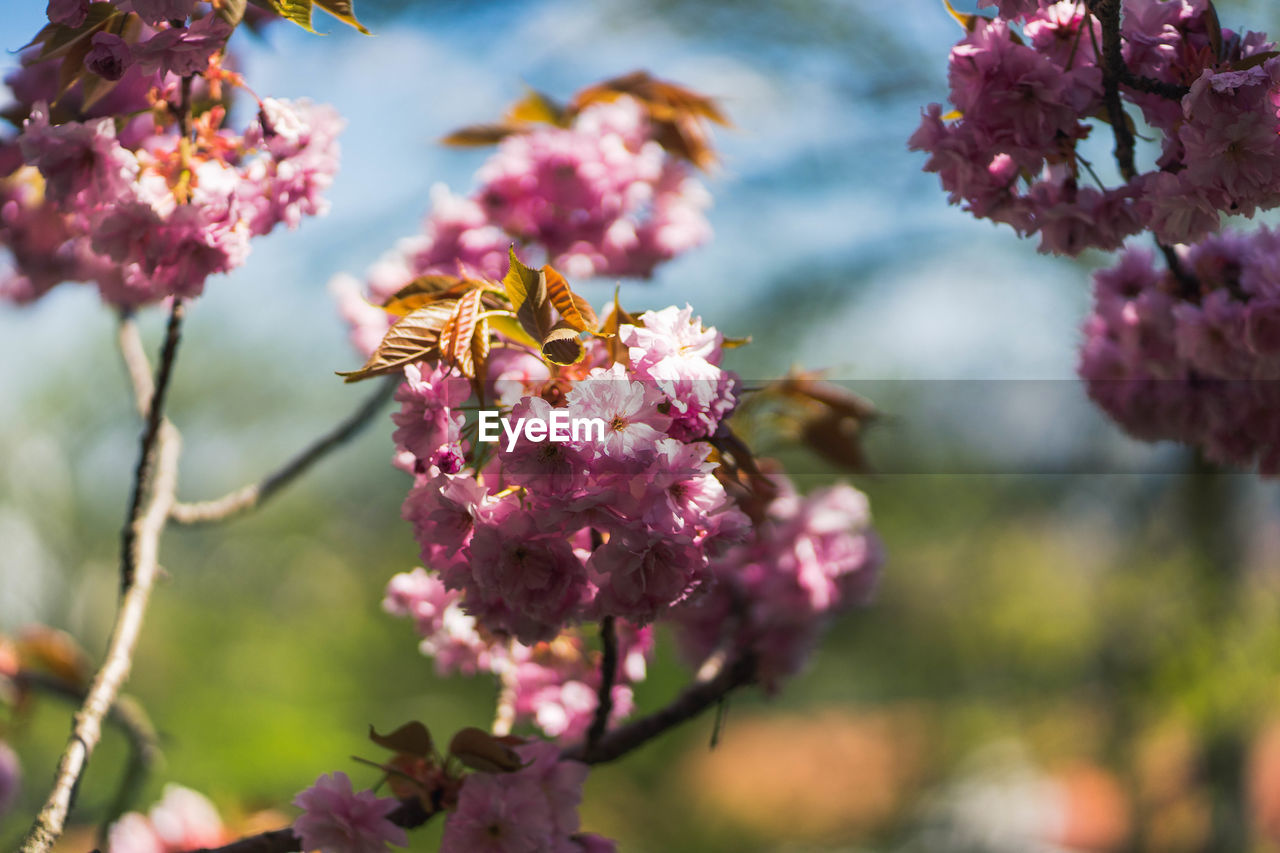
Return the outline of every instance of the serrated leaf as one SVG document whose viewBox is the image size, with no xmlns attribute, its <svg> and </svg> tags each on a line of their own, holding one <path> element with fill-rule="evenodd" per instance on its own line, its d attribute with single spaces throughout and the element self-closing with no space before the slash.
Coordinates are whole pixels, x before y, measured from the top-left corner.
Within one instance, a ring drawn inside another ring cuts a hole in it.
<svg viewBox="0 0 1280 853">
<path fill-rule="evenodd" d="M 542 270 L 545 277 L 547 297 L 564 322 L 579 331 L 596 332 L 599 321 L 593 309 L 587 301 L 572 291 L 564 277 L 549 265 L 543 265 Z"/>
<path fill-rule="evenodd" d="M 511 747 L 489 733 L 474 727 L 468 727 L 457 732 L 450 742 L 449 753 L 471 769 L 491 773 L 509 773 L 520 769 L 524 766 L 519 756 Z"/>
<path fill-rule="evenodd" d="M 386 735 L 379 735 L 373 726 L 369 726 L 369 739 L 376 744 L 392 751 L 424 758 L 432 757 L 434 750 L 434 744 L 428 729 L 422 722 L 413 721 L 403 725 Z"/>
<path fill-rule="evenodd" d="M 370 31 L 355 18 L 352 0 L 314 0 L 315 4 L 339 20 L 356 29 L 363 34 L 370 35 Z"/>
<path fill-rule="evenodd" d="M 510 267 L 502 282 L 514 314 L 521 326 L 535 341 L 543 342 L 552 329 L 551 306 L 547 296 L 546 277 L 542 272 L 528 267 L 519 260 L 512 245 L 509 250 Z"/>
<path fill-rule="evenodd" d="M 585 349 L 579 336 L 580 332 L 562 319 L 545 336 L 540 349 L 545 359 L 553 363 L 562 366 L 573 364 L 582 359 L 585 353 Z"/>
<path fill-rule="evenodd" d="M 475 378 L 476 374 L 472 346 L 472 339 L 477 327 L 482 294 L 480 290 L 473 289 L 458 299 L 453 313 L 441 328 L 438 346 L 442 362 L 457 368 L 462 375 L 468 378 Z"/>
<path fill-rule="evenodd" d="M 471 125 L 461 128 L 447 135 L 440 140 L 441 144 L 457 147 L 482 147 L 496 144 L 509 136 L 523 132 L 524 128 L 516 124 L 504 123 Z"/>
<path fill-rule="evenodd" d="M 359 370 L 337 373 L 349 383 L 398 371 L 406 365 L 428 357 L 438 351 L 440 331 L 454 312 L 456 300 L 439 300 L 416 310 L 402 318 L 390 328 L 374 352 Z"/>
<path fill-rule="evenodd" d="M 399 316 L 404 316 L 430 303 L 441 299 L 459 296 L 478 284 L 452 275 L 431 274 L 417 277 L 401 288 L 380 306 L 387 312 Z"/>
</svg>

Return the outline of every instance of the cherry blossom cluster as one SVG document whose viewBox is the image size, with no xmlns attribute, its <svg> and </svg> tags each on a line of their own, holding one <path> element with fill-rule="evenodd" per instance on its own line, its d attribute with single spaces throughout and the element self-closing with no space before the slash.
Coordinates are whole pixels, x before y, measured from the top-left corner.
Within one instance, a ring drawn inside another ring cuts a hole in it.
<svg viewBox="0 0 1280 853">
<path fill-rule="evenodd" d="M 575 279 L 607 276 L 648 278 L 658 265 L 706 242 L 712 233 L 704 211 L 710 206 L 710 195 L 685 162 L 663 148 L 647 110 L 636 98 L 626 96 L 583 108 L 567 128 L 545 123 L 506 137 L 476 175 L 478 185 L 470 196 L 459 196 L 440 184 L 431 190 L 432 207 L 421 234 L 404 240 L 369 270 L 363 284 L 349 276 L 338 276 L 332 285 L 357 348 L 368 353 L 385 332 L 389 319 L 377 307 L 417 275 L 454 273 L 500 279 L 505 271 L 508 247 L 514 243 Z"/>
<path fill-rule="evenodd" d="M 227 94 L 244 88 L 239 76 L 222 68 L 222 55 L 231 27 L 210 10 L 186 24 L 199 7 L 194 1 L 134 2 L 117 3 L 119 17 L 129 12 L 142 20 L 137 27 L 122 26 L 121 33 L 141 32 L 129 43 L 109 25 L 96 30 L 84 20 L 88 3 L 50 3 L 53 34 L 84 25 L 93 33 L 81 80 L 69 94 L 60 94 L 63 55 L 44 56 L 38 44 L 30 50 L 25 66 L 7 80 L 18 101 L 13 112 L 26 116 L 16 137 L 0 140 L 0 243 L 8 249 L 11 267 L 0 278 L 0 294 L 19 302 L 31 301 L 62 281 L 95 282 L 106 302 L 132 307 L 172 296 L 198 296 L 208 276 L 229 271 L 243 263 L 253 237 L 267 234 L 280 224 L 294 229 L 303 217 L 327 212 L 324 194 L 337 170 L 340 117 L 328 107 L 268 98 L 257 100 L 256 117 L 239 133 L 227 126 Z"/>
<path fill-rule="evenodd" d="M 575 631 L 562 632 L 554 641 L 526 645 L 513 640 L 503 642 L 482 628 L 461 606 L 461 593 L 447 589 L 439 576 L 418 568 L 394 577 L 388 585 L 384 608 L 391 614 L 411 618 L 421 639 L 422 653 L 433 658 L 440 675 L 490 673 L 497 675 L 510 692 L 508 700 L 514 724 L 531 723 L 548 736 L 572 741 L 582 738 L 597 709 L 602 678 L 600 654 L 589 650 L 583 638 Z M 627 717 L 634 708 L 631 685 L 645 679 L 647 658 L 653 643 L 652 628 L 618 622 L 618 665 L 611 685 L 612 723 Z"/>
<path fill-rule="evenodd" d="M 971 17 L 970 30 L 951 51 L 949 74 L 951 111 L 932 103 L 908 146 L 929 153 L 925 170 L 938 173 L 952 203 L 961 204 L 975 216 L 1010 225 L 1021 235 L 1039 234 L 1041 251 L 1074 255 L 1087 248 L 1118 249 L 1127 236 L 1150 230 L 1165 244 L 1196 241 L 1217 229 L 1222 214 L 1246 215 L 1280 204 L 1280 60 L 1263 34 L 1222 29 L 1209 0 L 1125 0 L 1119 33 L 1124 76 L 1105 75 L 1104 28 L 1087 3 L 1070 0 L 999 0 L 996 18 Z M 1147 169 L 1121 167 L 1124 183 L 1105 187 L 1080 151 L 1080 142 L 1110 121 L 1131 122 L 1127 107 L 1135 107 L 1161 146 Z M 1119 118 L 1105 107 L 1108 86 L 1119 92 Z"/>
<path fill-rule="evenodd" d="M 1079 370 L 1092 399 L 1132 435 L 1147 441 L 1174 440 L 1202 448 L 1207 457 L 1222 464 L 1258 468 L 1266 475 L 1280 474 L 1280 337 L 1280 233 L 1264 228 L 1250 235 L 1223 232 L 1189 248 L 1182 259 L 1183 277 L 1155 269 L 1150 252 L 1129 251 L 1116 266 L 1095 275 L 1094 310 L 1085 323 Z"/>
<path fill-rule="evenodd" d="M 605 440 L 535 441 L 523 433 L 510 443 L 474 444 L 463 435 L 471 385 L 440 365 L 409 365 L 398 394 L 397 463 L 416 477 L 403 509 L 422 548 L 422 557 L 451 590 L 464 592 L 461 606 L 485 630 L 529 645 L 554 639 L 565 626 L 612 615 L 643 626 L 706 582 L 710 555 L 745 535 L 750 522 L 732 503 L 714 472 L 708 440 L 735 404 L 735 379 L 719 367 L 722 336 L 685 308 L 644 313 L 636 325 L 622 324 L 616 339 L 629 345 L 627 363 L 611 362 L 606 343 L 593 338 L 582 361 L 552 373 L 543 359 L 513 348 L 489 364 L 490 398 L 506 406 L 508 421 L 550 421 L 554 408 L 564 408 L 570 416 L 604 421 Z"/>
<path fill-rule="evenodd" d="M 183 853 L 190 850 L 217 847 L 231 841 L 233 836 L 226 830 L 214 805 L 200 793 L 175 784 L 167 784 L 164 790 L 162 798 L 146 815 L 136 812 L 128 812 L 111 825 L 108 835 L 107 853 Z"/>
<path fill-rule="evenodd" d="M 525 766 L 513 773 L 473 773 L 466 776 L 459 792 L 457 806 L 446 818 L 440 853 L 517 853 L 521 851 L 551 851 L 555 853 L 611 853 L 617 849 L 615 843 L 601 836 L 579 832 L 578 808 L 588 767 L 580 762 L 561 760 L 559 749 L 551 743 L 536 741 L 514 748 Z"/>
<path fill-rule="evenodd" d="M 724 648 L 749 649 L 757 661 L 757 679 L 771 693 L 802 668 L 828 619 L 840 610 L 870 600 L 877 578 L 876 568 L 882 560 L 881 546 L 870 526 L 869 504 L 862 493 L 843 483 L 800 496 L 786 480 L 779 477 L 779 493 L 769 505 L 766 518 L 748 541 L 735 545 L 711 561 L 710 570 L 715 580 L 706 594 L 684 603 L 673 612 L 682 654 L 695 666 Z"/>
</svg>

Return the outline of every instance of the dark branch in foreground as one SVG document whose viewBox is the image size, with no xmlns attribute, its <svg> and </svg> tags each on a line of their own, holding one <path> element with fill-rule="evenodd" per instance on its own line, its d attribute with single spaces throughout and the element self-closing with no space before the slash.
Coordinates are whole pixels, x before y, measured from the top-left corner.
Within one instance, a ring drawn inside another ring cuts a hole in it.
<svg viewBox="0 0 1280 853">
<path fill-rule="evenodd" d="M 1119 85 L 1129 73 L 1123 58 L 1120 26 L 1121 0 L 1087 0 L 1087 8 L 1099 21 L 1103 29 L 1102 56 L 1103 61 L 1104 103 L 1115 139 L 1114 154 L 1123 178 L 1129 182 L 1136 174 L 1134 159 L 1134 137 L 1120 96 Z"/>
<path fill-rule="evenodd" d="M 613 709 L 613 700 L 612 689 L 615 683 L 618 664 L 617 656 L 618 652 L 615 619 L 611 614 L 602 619 L 599 626 L 603 652 L 601 666 L 601 681 L 598 692 L 597 704 L 592 721 L 586 735 L 586 751 L 591 754 L 605 732 Z"/>
<path fill-rule="evenodd" d="M 674 727 L 696 716 L 715 705 L 727 694 L 736 688 L 748 685 L 754 681 L 756 662 L 753 655 L 744 654 L 703 679 L 693 683 L 663 709 L 619 727 L 601 737 L 590 752 L 584 743 L 565 749 L 561 759 L 582 761 L 588 764 L 607 763 L 621 757 Z"/>
<path fill-rule="evenodd" d="M 302 846 L 301 839 L 288 827 L 247 837 L 217 848 L 202 848 L 188 853 L 300 853 Z M 417 799 L 401 800 L 401 805 L 387 817 L 391 822 L 403 828 L 410 829 L 423 825 L 431 819 L 435 813 L 427 811 Z"/>
<path fill-rule="evenodd" d="M 1155 94 L 1171 100 L 1180 100 L 1190 92 L 1190 88 L 1182 85 L 1169 83 L 1145 76 L 1135 75 L 1126 68 L 1120 73 L 1119 82 L 1135 90 L 1151 94 Z"/>
<path fill-rule="evenodd" d="M 756 663 L 753 655 L 745 654 L 701 677 L 688 687 L 663 709 L 604 734 L 587 758 L 585 743 L 569 748 L 562 753 L 562 759 L 597 764 L 612 761 L 639 747 L 670 729 L 696 716 L 719 702 L 731 691 L 754 682 Z M 300 853 L 301 841 L 290 828 L 282 828 L 241 839 L 221 847 L 196 850 L 187 853 Z M 436 812 L 428 812 L 417 799 L 406 799 L 388 818 L 397 825 L 409 829 L 424 825 Z"/>
<path fill-rule="evenodd" d="M 194 503 L 176 503 L 171 510 L 171 518 L 179 524 L 198 524 L 218 522 L 250 510 L 263 503 L 298 477 L 336 448 L 355 436 L 371 423 L 375 415 L 392 396 L 399 381 L 398 375 L 391 377 L 354 412 L 307 448 L 260 482 L 247 485 L 218 499 Z"/>
</svg>

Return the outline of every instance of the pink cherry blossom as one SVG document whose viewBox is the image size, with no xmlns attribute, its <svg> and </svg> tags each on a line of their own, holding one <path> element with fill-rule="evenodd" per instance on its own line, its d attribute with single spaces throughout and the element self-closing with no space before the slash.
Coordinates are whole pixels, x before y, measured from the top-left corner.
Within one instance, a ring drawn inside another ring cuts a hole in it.
<svg viewBox="0 0 1280 853">
<path fill-rule="evenodd" d="M 396 799 L 378 797 L 370 791 L 355 792 L 346 773 L 338 772 L 320 776 L 314 785 L 298 794 L 292 802 L 304 811 L 294 822 L 293 828 L 307 850 L 317 850 L 321 853 L 383 853 L 389 844 L 408 846 L 405 831 L 386 818 L 400 805 Z"/>
</svg>

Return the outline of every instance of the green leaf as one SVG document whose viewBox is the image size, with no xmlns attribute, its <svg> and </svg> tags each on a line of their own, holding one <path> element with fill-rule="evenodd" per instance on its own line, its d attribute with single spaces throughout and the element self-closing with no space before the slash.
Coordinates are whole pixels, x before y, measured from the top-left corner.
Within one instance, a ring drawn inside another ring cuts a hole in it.
<svg viewBox="0 0 1280 853">
<path fill-rule="evenodd" d="M 490 315 L 489 321 L 493 329 L 500 334 L 514 342 L 524 344 L 536 350 L 540 348 L 540 343 L 529 335 L 511 313 L 495 313 Z"/>
<path fill-rule="evenodd" d="M 422 722 L 412 721 L 401 726 L 387 735 L 379 735 L 371 724 L 369 731 L 369 739 L 380 746 L 398 753 L 403 753 L 424 758 L 431 757 L 434 751 L 433 741 L 428 729 Z"/>
<path fill-rule="evenodd" d="M 371 34 L 355 17 L 351 0 L 315 0 L 315 5 L 323 9 L 331 15 L 341 21 L 356 29 L 363 34 L 367 35 Z"/>
<path fill-rule="evenodd" d="M 247 6 L 247 0 L 218 0 L 215 9 L 216 13 L 233 28 L 239 25 L 244 16 Z"/>
<path fill-rule="evenodd" d="M 316 32 L 312 25 L 312 0 L 267 0 L 268 9 L 301 27 L 305 30 L 312 33 Z"/>
<path fill-rule="evenodd" d="M 552 329 L 551 305 L 547 295 L 546 274 L 526 266 L 518 258 L 512 245 L 509 250 L 510 260 L 509 270 L 503 280 L 503 285 L 514 313 L 522 328 L 536 341 L 544 341 Z"/>
</svg>

